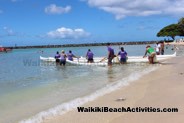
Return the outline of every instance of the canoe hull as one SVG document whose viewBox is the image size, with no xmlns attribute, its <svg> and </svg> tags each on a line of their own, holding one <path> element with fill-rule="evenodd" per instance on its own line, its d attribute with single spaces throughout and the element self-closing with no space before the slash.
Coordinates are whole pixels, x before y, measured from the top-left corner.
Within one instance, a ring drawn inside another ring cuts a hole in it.
<svg viewBox="0 0 184 123">
<path fill-rule="evenodd" d="M 94 59 L 94 63 L 87 63 L 87 59 L 82 57 L 78 59 L 76 58 L 74 58 L 74 61 L 71 61 L 67 60 L 67 63 L 78 65 L 85 65 L 89 66 L 87 65 L 103 66 L 107 65 L 107 59 L 106 59 L 102 61 L 102 59 L 105 59 L 102 57 L 95 57 Z M 127 60 L 128 63 L 136 63 L 136 62 L 140 63 L 144 63 L 148 62 L 148 58 L 144 58 L 141 56 L 129 56 Z M 176 53 L 175 53 L 171 55 L 157 55 L 156 59 L 158 59 L 155 61 L 159 62 L 164 61 L 171 58 L 176 57 Z M 50 62 L 55 62 L 55 58 L 53 57 L 44 57 L 40 56 L 40 60 Z M 117 63 L 119 62 L 116 56 L 113 60 L 113 63 Z"/>
</svg>

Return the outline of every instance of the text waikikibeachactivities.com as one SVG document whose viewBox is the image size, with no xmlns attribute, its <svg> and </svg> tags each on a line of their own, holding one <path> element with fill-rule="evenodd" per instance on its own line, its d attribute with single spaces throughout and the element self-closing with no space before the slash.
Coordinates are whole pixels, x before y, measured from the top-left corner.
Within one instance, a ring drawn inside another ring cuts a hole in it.
<svg viewBox="0 0 184 123">
<path fill-rule="evenodd" d="M 77 107 L 78 112 L 147 112 L 145 113 L 150 112 L 177 112 L 179 111 L 178 108 L 161 108 L 147 107 L 143 107 L 145 108 L 141 107 L 137 107 L 133 108 L 129 107 L 113 108 L 107 107 Z"/>
<path fill-rule="evenodd" d="M 25 59 L 21 62 L 23 62 L 23 65 L 28 67 L 35 66 L 56 66 L 56 63 L 54 62 L 47 62 L 49 61 L 45 62 L 39 60 Z M 151 65 L 147 63 L 127 63 L 126 66 L 149 66 Z M 151 66 L 157 66 L 161 66 L 161 64 L 152 64 Z M 96 62 L 98 63 L 93 64 L 93 66 L 100 66 L 97 64 L 102 64 L 100 63 Z M 76 66 L 78 66 L 76 65 L 81 66 L 80 64 L 75 64 Z M 86 66 L 88 64 L 86 61 Z M 120 64 L 115 64 L 118 65 L 122 65 Z M 104 65 L 105 67 L 105 62 Z M 85 65 L 84 63 L 83 65 Z"/>
</svg>

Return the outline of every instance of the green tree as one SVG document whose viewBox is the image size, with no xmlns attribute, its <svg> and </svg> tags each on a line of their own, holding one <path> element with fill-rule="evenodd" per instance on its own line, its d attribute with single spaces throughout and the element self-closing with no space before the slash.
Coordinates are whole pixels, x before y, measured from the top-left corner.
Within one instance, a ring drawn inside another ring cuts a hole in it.
<svg viewBox="0 0 184 123">
<path fill-rule="evenodd" d="M 184 17 L 180 19 L 177 24 L 172 24 L 165 27 L 160 30 L 157 34 L 158 37 L 166 37 L 164 36 L 171 37 L 174 41 L 176 35 L 177 36 L 184 36 Z"/>
<path fill-rule="evenodd" d="M 184 17 L 180 19 L 178 23 L 180 25 L 184 25 Z"/>
<path fill-rule="evenodd" d="M 184 36 L 182 35 L 181 26 L 180 28 L 179 24 L 172 24 L 170 25 L 169 25 L 160 30 L 157 34 L 158 37 L 166 37 L 164 36 L 169 37 L 171 37 L 174 41 L 175 37 L 176 36 Z"/>
<path fill-rule="evenodd" d="M 181 32 L 184 37 L 184 18 L 181 18 L 178 23 L 179 27 L 180 28 L 182 32 Z"/>
</svg>

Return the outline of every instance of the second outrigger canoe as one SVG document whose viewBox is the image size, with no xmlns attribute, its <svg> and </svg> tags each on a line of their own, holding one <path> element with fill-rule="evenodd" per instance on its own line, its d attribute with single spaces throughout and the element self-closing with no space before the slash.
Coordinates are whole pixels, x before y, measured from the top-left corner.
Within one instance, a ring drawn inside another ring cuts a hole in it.
<svg viewBox="0 0 184 123">
<path fill-rule="evenodd" d="M 107 65 L 107 59 L 106 59 L 102 57 L 95 57 L 94 59 L 94 63 L 87 63 L 87 59 L 83 57 L 82 57 L 78 59 L 76 58 L 74 58 L 74 61 L 71 61 L 67 60 L 66 62 L 70 64 L 79 65 L 85 65 L 89 66 L 87 65 L 103 66 Z M 132 63 L 132 62 L 136 63 L 137 62 L 139 63 L 144 62 L 142 63 L 148 62 L 148 58 L 144 58 L 141 56 L 129 56 L 127 60 L 128 63 Z M 171 58 L 176 57 L 176 51 L 174 54 L 170 55 L 157 55 L 156 58 L 156 62 L 159 62 L 164 61 Z M 55 62 L 55 58 L 53 57 L 44 57 L 40 56 L 40 60 L 50 62 Z M 119 62 L 116 56 L 113 60 L 113 63 L 117 63 Z"/>
</svg>

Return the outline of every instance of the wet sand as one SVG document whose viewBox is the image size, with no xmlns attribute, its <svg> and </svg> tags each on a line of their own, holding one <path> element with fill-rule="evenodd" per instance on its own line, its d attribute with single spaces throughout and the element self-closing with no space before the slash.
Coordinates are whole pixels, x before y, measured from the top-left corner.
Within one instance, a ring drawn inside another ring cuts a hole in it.
<svg viewBox="0 0 184 123">
<path fill-rule="evenodd" d="M 137 112 L 133 113 L 133 112 L 122 113 L 122 112 L 117 113 L 103 112 L 105 113 L 98 112 L 78 113 L 77 108 L 63 115 L 52 118 L 51 119 L 47 118 L 44 123 L 183 123 L 184 119 L 184 61 L 184 57 L 178 57 L 173 59 L 169 60 L 156 70 L 144 76 L 127 86 L 123 87 L 120 89 L 105 95 L 93 101 L 82 106 L 87 107 L 104 107 L 106 106 L 110 108 L 114 108 L 129 107 L 133 108 L 140 107 L 145 108 L 143 107 L 164 108 L 178 108 L 179 112 L 152 112 L 154 113 L 146 112 L 148 113 Z M 123 100 L 116 100 L 120 98 Z"/>
</svg>

